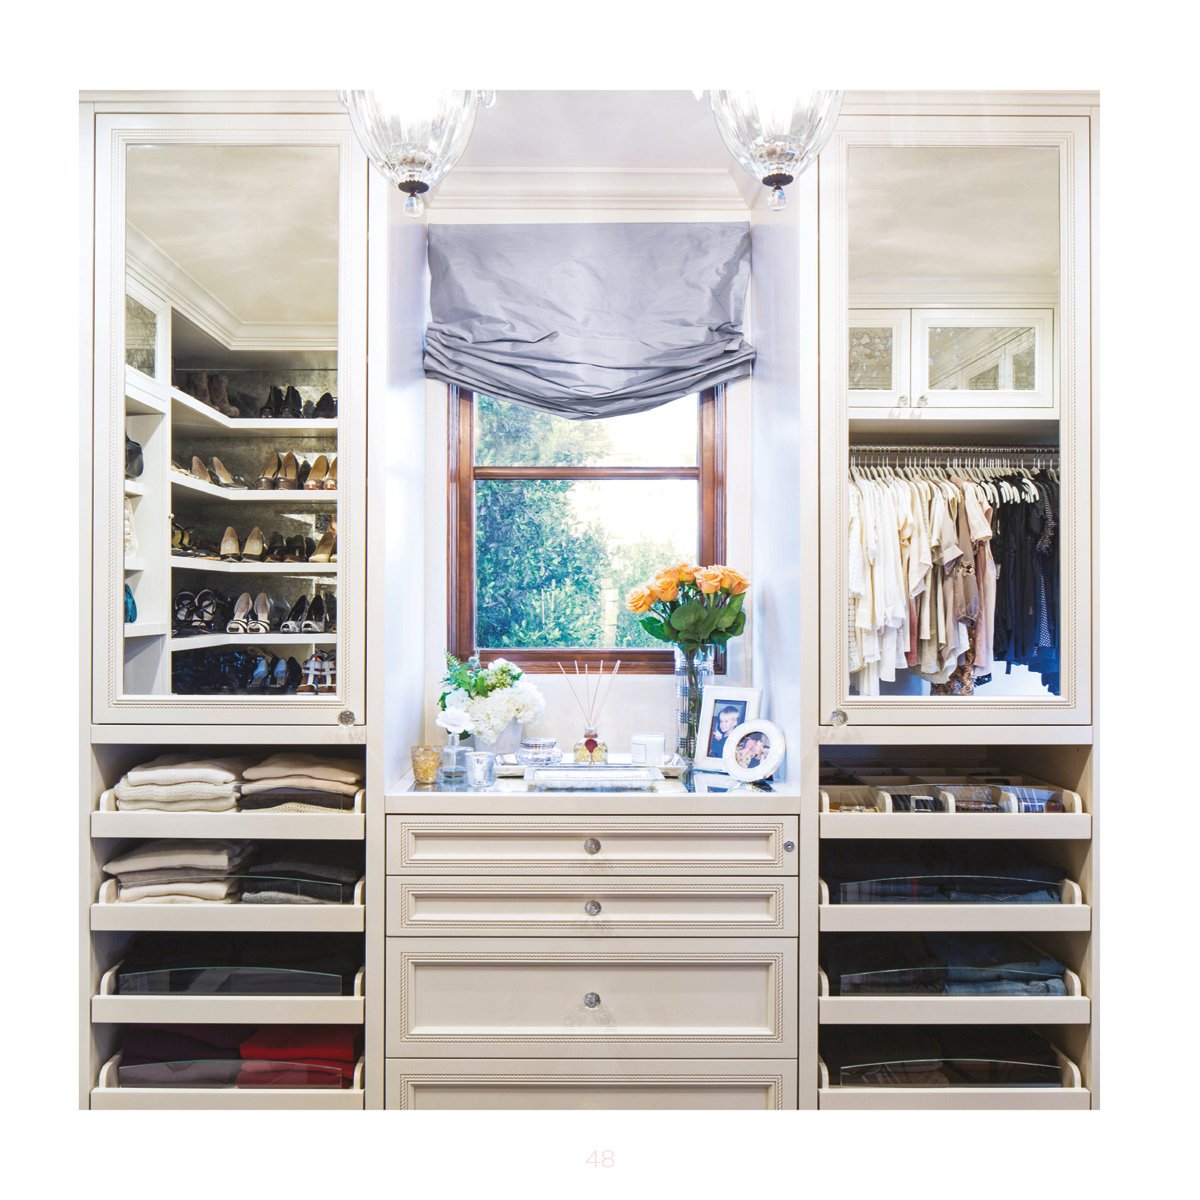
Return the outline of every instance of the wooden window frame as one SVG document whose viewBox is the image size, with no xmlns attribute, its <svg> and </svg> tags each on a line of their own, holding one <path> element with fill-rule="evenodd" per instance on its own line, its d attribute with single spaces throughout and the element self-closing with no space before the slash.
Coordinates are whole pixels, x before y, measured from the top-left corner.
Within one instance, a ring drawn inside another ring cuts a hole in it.
<svg viewBox="0 0 1200 1200">
<path fill-rule="evenodd" d="M 683 479 L 698 482 L 699 560 L 704 564 L 724 562 L 726 546 L 726 401 L 724 385 L 701 392 L 698 405 L 697 465 L 686 467 L 491 467 L 474 465 L 474 394 L 450 385 L 448 399 L 448 643 L 452 654 L 464 660 L 476 652 L 485 658 L 499 655 L 533 673 L 555 671 L 557 662 L 610 663 L 620 657 L 622 674 L 671 674 L 674 670 L 674 649 L 664 644 L 663 648 L 496 648 L 476 646 L 475 515 L 474 488 L 475 480 L 502 479 L 633 480 Z M 718 652 L 715 670 L 723 674 L 725 654 Z"/>
</svg>

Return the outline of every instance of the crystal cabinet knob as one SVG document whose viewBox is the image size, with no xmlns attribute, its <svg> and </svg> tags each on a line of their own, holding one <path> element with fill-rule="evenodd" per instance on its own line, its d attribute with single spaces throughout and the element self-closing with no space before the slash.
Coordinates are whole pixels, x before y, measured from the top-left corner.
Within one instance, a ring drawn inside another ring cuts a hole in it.
<svg viewBox="0 0 1200 1200">
<path fill-rule="evenodd" d="M 595 855 L 602 849 L 601 844 L 599 840 L 593 837 L 588 837 L 583 843 L 583 850 L 589 855 Z"/>
<path fill-rule="evenodd" d="M 602 911 L 602 907 L 601 903 L 595 900 L 588 900 L 584 906 L 585 912 L 590 916 L 596 916 Z"/>
<path fill-rule="evenodd" d="M 338 716 L 338 722 L 344 726 L 349 726 L 354 724 L 356 719 L 355 714 L 352 710 L 343 710 Z"/>
<path fill-rule="evenodd" d="M 905 407 L 909 407 L 910 402 L 908 395 L 900 395 L 897 402 L 897 406 L 902 408 Z"/>
<path fill-rule="evenodd" d="M 601 998 L 599 994 L 594 992 L 589 992 L 584 995 L 583 1000 L 584 1005 L 590 1009 L 595 1009 L 601 1004 Z"/>
<path fill-rule="evenodd" d="M 921 395 L 917 400 L 917 407 L 926 407 L 928 404 L 928 399 L 926 395 Z"/>
<path fill-rule="evenodd" d="M 848 720 L 848 715 L 844 710 L 834 709 L 830 714 L 830 723 L 836 727 L 840 727 L 846 724 Z"/>
<path fill-rule="evenodd" d="M 789 840 L 784 842 L 783 847 L 784 851 L 789 853 L 795 851 L 795 845 L 794 841 Z"/>
</svg>

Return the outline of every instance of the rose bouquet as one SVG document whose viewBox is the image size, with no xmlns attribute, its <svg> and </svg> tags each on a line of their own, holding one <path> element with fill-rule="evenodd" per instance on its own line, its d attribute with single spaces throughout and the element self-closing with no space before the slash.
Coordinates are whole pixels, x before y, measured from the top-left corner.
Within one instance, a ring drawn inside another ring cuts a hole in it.
<svg viewBox="0 0 1200 1200">
<path fill-rule="evenodd" d="M 677 752 L 689 765 L 695 758 L 701 702 L 702 675 L 711 672 L 711 648 L 725 648 L 729 640 L 745 631 L 744 596 L 751 583 L 744 575 L 724 565 L 698 566 L 682 563 L 660 570 L 651 580 L 627 593 L 626 606 L 640 618 L 639 623 L 652 637 L 675 645 L 677 654 Z"/>
<path fill-rule="evenodd" d="M 499 657 L 484 668 L 475 656 L 465 663 L 447 654 L 447 669 L 438 703 L 443 715 L 437 722 L 449 729 L 451 721 L 457 728 L 454 732 L 474 735 L 479 743 L 491 747 L 512 724 L 528 724 L 541 717 L 545 707 L 544 698 L 538 689 L 526 679 L 522 670 L 506 660 Z"/>
</svg>

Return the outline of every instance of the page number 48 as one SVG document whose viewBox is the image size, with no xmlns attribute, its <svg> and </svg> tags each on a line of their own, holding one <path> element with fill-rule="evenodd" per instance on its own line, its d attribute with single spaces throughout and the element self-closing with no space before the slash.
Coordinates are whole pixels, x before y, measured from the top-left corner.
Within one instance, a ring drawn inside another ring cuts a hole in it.
<svg viewBox="0 0 1200 1200">
<path fill-rule="evenodd" d="M 613 1150 L 593 1150 L 588 1156 L 586 1160 L 586 1165 L 598 1168 L 611 1168 L 615 1166 L 615 1158 Z"/>
</svg>

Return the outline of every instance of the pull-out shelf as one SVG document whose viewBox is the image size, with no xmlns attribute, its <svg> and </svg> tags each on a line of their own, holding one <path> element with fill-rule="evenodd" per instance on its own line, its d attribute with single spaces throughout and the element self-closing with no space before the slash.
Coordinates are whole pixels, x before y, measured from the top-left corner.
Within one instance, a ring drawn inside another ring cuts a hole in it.
<svg viewBox="0 0 1200 1200">
<path fill-rule="evenodd" d="M 109 878 L 101 885 L 98 901 L 90 906 L 91 930 L 156 930 L 189 931 L 362 932 L 364 928 L 364 879 L 356 885 L 353 903 L 347 904 L 252 904 L 236 903 L 154 904 L 117 902 L 117 881 Z"/>
<path fill-rule="evenodd" d="M 356 974 L 353 994 L 349 996 L 313 995 L 207 995 L 199 994 L 123 995 L 117 993 L 118 963 L 103 974 L 97 995 L 91 999 L 91 1016 L 94 1023 L 198 1024 L 361 1024 L 363 1019 L 363 969 Z"/>
<path fill-rule="evenodd" d="M 1081 889 L 1077 883 L 1066 879 L 1062 886 L 1062 902 L 1058 904 L 918 903 L 878 903 L 830 904 L 828 885 L 822 879 L 819 883 L 820 893 L 819 928 L 826 932 L 943 931 L 972 931 L 985 932 L 1088 931 L 1091 927 L 1091 906 L 1083 903 Z"/>
<path fill-rule="evenodd" d="M 238 811 L 216 812 L 118 811 L 112 789 L 103 792 L 89 822 L 92 838 L 138 838 L 197 839 L 220 838 L 238 840 L 316 840 L 329 841 L 362 840 L 364 836 L 364 792 L 361 788 L 355 795 L 353 810 L 344 812 L 312 813 L 282 813 L 266 811 Z"/>
<path fill-rule="evenodd" d="M 964 996 L 895 994 L 830 996 L 827 973 L 819 968 L 819 1020 L 821 1024 L 868 1024 L 872 1025 L 957 1024 L 977 1025 L 996 1024 L 1087 1024 L 1090 1020 L 1090 999 L 1084 996 L 1079 976 L 1069 969 L 1065 971 L 1067 996 Z"/>
<path fill-rule="evenodd" d="M 101 1067 L 97 1084 L 90 1093 L 91 1109 L 104 1110 L 153 1109 L 158 1110 L 202 1109 L 217 1110 L 326 1110 L 350 1111 L 364 1109 L 363 1077 L 363 1059 L 358 1060 L 351 1088 L 279 1088 L 269 1087 L 159 1088 L 121 1087 L 117 1081 L 121 1057 L 118 1053 Z"/>
<path fill-rule="evenodd" d="M 965 1087 L 872 1087 L 831 1085 L 829 1072 L 824 1061 L 819 1059 L 818 1105 L 821 1109 L 842 1110 L 893 1110 L 916 1109 L 969 1110 L 994 1109 L 1087 1110 L 1091 1104 L 1090 1091 L 1083 1087 L 1079 1068 L 1056 1048 L 1061 1074 L 1061 1087 Z"/>
</svg>

